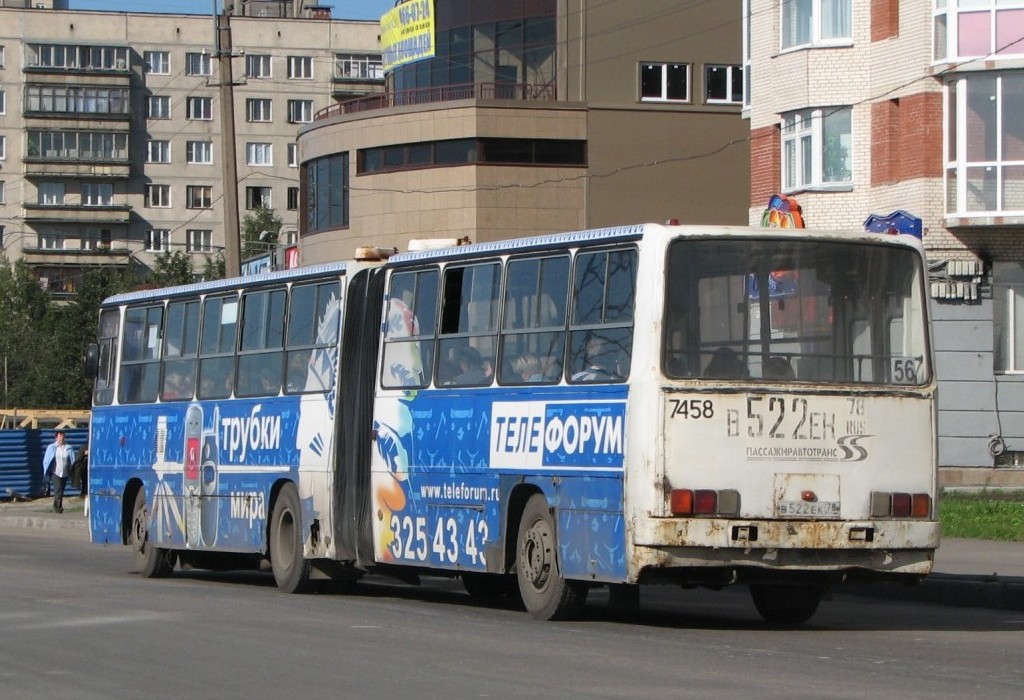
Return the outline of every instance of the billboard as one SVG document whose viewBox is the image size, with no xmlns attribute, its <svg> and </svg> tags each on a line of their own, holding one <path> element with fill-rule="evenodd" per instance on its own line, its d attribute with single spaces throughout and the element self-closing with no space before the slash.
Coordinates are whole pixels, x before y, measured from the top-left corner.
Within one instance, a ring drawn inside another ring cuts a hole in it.
<svg viewBox="0 0 1024 700">
<path fill-rule="evenodd" d="M 382 16 L 380 21 L 381 29 L 380 38 L 383 57 L 383 68 L 386 73 L 399 66 L 435 56 L 435 32 L 433 0 L 408 0 Z"/>
</svg>

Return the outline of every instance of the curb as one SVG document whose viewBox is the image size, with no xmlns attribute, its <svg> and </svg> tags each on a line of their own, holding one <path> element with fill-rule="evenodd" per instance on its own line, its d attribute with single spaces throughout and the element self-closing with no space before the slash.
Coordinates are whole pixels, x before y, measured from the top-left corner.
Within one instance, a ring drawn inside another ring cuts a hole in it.
<svg viewBox="0 0 1024 700">
<path fill-rule="evenodd" d="M 910 602 L 920 602 L 955 607 L 974 607 L 1005 610 L 1024 611 L 1024 578 L 992 575 L 984 576 L 974 576 L 951 574 L 933 573 L 916 585 L 883 584 L 852 584 L 835 591 L 865 597 L 871 597 Z"/>
</svg>

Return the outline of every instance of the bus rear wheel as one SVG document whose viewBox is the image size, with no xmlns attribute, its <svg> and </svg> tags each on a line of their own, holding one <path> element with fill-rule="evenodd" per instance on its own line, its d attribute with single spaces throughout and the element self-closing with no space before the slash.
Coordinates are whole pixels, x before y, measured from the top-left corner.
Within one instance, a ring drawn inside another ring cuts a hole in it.
<svg viewBox="0 0 1024 700">
<path fill-rule="evenodd" d="M 756 610 L 766 622 L 779 625 L 794 625 L 804 623 L 813 616 L 819 605 L 824 592 L 820 587 L 808 585 L 786 585 L 757 584 L 749 586 Z"/>
<path fill-rule="evenodd" d="M 165 578 L 171 575 L 174 568 L 176 556 L 172 550 L 156 547 L 150 542 L 148 529 L 149 523 L 149 517 L 144 489 L 140 488 L 136 494 L 132 515 L 129 537 L 129 544 L 132 548 L 134 553 L 134 560 L 140 575 L 146 578 Z"/>
<path fill-rule="evenodd" d="M 536 619 L 545 620 L 567 619 L 578 613 L 585 602 L 588 590 L 585 583 L 562 579 L 557 554 L 556 527 L 545 497 L 541 494 L 534 494 L 527 502 L 520 522 L 517 543 L 516 572 L 521 598 L 528 613 Z"/>
<path fill-rule="evenodd" d="M 278 588 L 287 593 L 300 593 L 309 591 L 313 585 L 310 579 L 310 562 L 303 557 L 302 521 L 299 497 L 294 485 L 289 483 L 283 486 L 276 499 L 271 518 L 269 536 L 269 551 L 271 566 Z"/>
</svg>

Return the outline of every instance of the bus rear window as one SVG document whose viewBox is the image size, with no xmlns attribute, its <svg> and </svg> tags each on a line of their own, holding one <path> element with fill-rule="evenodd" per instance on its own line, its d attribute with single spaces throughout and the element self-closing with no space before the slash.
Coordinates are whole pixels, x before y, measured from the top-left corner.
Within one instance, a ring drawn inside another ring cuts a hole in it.
<svg viewBox="0 0 1024 700">
<path fill-rule="evenodd" d="M 922 269 L 917 253 L 900 247 L 831 241 L 761 240 L 676 240 L 670 248 L 666 281 L 666 307 L 663 364 L 666 375 L 673 378 L 746 379 L 758 381 L 917 385 L 929 382 Z"/>
</svg>

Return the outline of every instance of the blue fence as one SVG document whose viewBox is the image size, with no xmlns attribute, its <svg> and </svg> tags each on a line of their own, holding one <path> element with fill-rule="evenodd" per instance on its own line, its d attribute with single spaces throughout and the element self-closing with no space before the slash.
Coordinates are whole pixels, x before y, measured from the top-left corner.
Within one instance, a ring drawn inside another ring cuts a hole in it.
<svg viewBox="0 0 1024 700">
<path fill-rule="evenodd" d="M 15 497 L 37 498 L 43 493 L 43 473 L 42 460 L 47 446 L 54 441 L 55 429 L 23 429 L 19 430 L 0 430 L 0 499 L 9 499 Z M 88 439 L 88 428 L 64 429 L 67 444 L 74 446 L 77 452 Z M 71 488 L 70 482 L 65 494 L 77 495 L 79 490 Z"/>
</svg>

